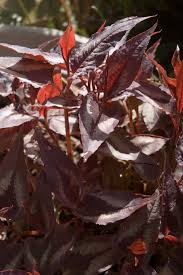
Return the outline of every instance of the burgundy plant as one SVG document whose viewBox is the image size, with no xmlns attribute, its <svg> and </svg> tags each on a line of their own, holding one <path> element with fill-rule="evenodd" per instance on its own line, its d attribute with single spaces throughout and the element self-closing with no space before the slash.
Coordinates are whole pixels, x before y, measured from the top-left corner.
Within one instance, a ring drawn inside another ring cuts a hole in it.
<svg viewBox="0 0 183 275">
<path fill-rule="evenodd" d="M 87 43 L 76 45 L 73 27 L 69 25 L 55 48 L 49 51 L 44 51 L 44 44 L 35 49 L 1 43 L 0 45 L 21 54 L 21 57 L 0 57 L 0 71 L 9 83 L 1 82 L 0 93 L 7 101 L 7 105 L 0 109 L 0 244 L 0 274 L 65 275 L 116 275 L 183 274 L 182 254 L 183 250 L 183 137 L 182 121 L 183 101 L 183 63 L 180 59 L 179 47 L 176 49 L 172 59 L 174 77 L 169 77 L 164 68 L 155 61 L 155 56 L 160 40 L 148 47 L 151 37 L 157 35 L 156 29 L 157 23 L 144 31 L 133 36 L 134 27 L 144 21 L 154 21 L 155 17 L 138 17 L 134 16 L 117 21 L 113 25 L 105 27 L 105 22 Z M 153 81 L 156 68 L 161 78 Z"/>
</svg>

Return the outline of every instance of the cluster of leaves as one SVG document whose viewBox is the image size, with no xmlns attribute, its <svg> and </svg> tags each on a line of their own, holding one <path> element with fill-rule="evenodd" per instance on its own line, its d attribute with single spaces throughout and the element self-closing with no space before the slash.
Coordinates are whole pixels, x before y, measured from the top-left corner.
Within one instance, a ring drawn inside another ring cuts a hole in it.
<svg viewBox="0 0 183 275">
<path fill-rule="evenodd" d="M 35 49 L 1 43 L 0 46 L 9 48 L 22 55 L 21 57 L 10 57 L 0 58 L 0 72 L 10 80 L 8 85 L 2 82 L 0 88 L 1 96 L 6 97 L 10 104 L 0 109 L 0 150 L 1 154 L 0 175 L 0 228 L 1 232 L 0 251 L 0 274 L 49 274 L 77 275 L 114 274 L 128 275 L 137 274 L 182 274 L 183 268 L 181 261 L 183 250 L 183 206 L 183 140 L 182 125 L 183 95 L 183 65 L 179 55 L 179 47 L 175 50 L 172 60 L 175 76 L 171 79 L 164 69 L 154 59 L 160 39 L 148 48 L 151 36 L 156 34 L 157 23 L 143 32 L 131 37 L 131 31 L 136 25 L 145 20 L 153 21 L 155 17 L 130 17 L 119 21 L 105 28 L 105 22 L 86 44 L 75 45 L 75 35 L 70 24 L 59 41 L 60 51 L 45 52 L 46 43 Z M 130 173 L 136 175 L 133 190 L 125 183 Z M 155 67 L 158 71 L 161 79 L 158 83 L 153 82 L 152 75 Z M 154 258 L 161 253 L 162 263 L 154 263 Z"/>
</svg>

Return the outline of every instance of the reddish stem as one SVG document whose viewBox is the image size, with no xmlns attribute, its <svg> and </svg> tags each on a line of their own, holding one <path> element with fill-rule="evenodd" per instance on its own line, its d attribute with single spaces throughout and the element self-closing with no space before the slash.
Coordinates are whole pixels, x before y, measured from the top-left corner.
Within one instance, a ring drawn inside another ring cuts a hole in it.
<svg viewBox="0 0 183 275">
<path fill-rule="evenodd" d="M 69 111 L 66 109 L 64 109 L 65 126 L 66 137 L 67 151 L 68 156 L 72 159 L 73 154 L 72 151 L 71 139 L 70 132 L 69 117 Z"/>
</svg>

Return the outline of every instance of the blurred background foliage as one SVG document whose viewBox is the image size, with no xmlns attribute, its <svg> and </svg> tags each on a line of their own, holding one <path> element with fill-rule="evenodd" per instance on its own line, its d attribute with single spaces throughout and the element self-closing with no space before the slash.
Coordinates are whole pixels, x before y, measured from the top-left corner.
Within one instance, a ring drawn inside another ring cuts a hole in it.
<svg viewBox="0 0 183 275">
<path fill-rule="evenodd" d="M 108 24 L 110 24 L 121 18 L 134 15 L 140 16 L 157 14 L 159 18 L 159 26 L 162 30 L 161 36 L 162 38 L 162 42 L 158 52 L 158 60 L 170 70 L 172 69 L 169 64 L 171 56 L 177 44 L 179 44 L 182 49 L 183 41 L 181 29 L 183 25 L 183 0 L 112 0 L 0 0 L 0 23 L 18 25 L 26 25 L 44 27 L 61 29 L 64 30 L 69 20 L 74 26 L 77 33 L 81 35 L 88 36 L 95 32 L 106 18 Z"/>
</svg>

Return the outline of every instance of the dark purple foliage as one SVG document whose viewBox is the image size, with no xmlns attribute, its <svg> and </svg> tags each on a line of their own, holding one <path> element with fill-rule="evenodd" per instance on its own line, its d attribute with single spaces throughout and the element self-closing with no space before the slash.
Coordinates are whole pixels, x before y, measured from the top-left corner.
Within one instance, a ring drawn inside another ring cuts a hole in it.
<svg viewBox="0 0 183 275">
<path fill-rule="evenodd" d="M 183 133 L 182 122 L 183 100 L 183 64 L 180 58 L 180 51 L 177 46 L 171 62 L 174 70 L 174 78 L 169 77 L 163 67 L 155 61 L 156 51 L 160 43 L 160 38 L 149 47 L 149 43 L 158 23 L 153 24 L 154 17 L 130 17 L 118 21 L 109 27 L 104 25 L 84 44 L 75 47 L 75 36 L 72 26 L 68 26 L 58 45 L 62 54 L 42 51 L 39 47 L 35 49 L 1 43 L 0 46 L 11 49 L 22 57 L 0 57 L 0 94 L 9 103 L 0 109 L 0 275 L 54 275 L 58 274 L 69 275 L 130 275 L 183 274 L 182 256 L 183 208 Z M 132 37 L 131 32 L 136 25 L 146 20 L 151 22 L 152 27 Z M 153 81 L 153 72 L 156 67 L 161 77 L 157 82 Z M 152 260 L 160 254 L 164 263 L 158 264 Z"/>
</svg>

